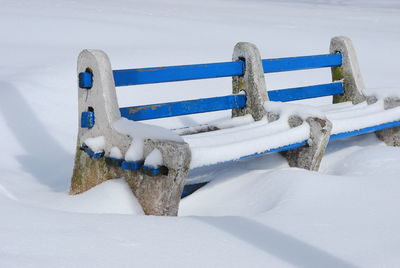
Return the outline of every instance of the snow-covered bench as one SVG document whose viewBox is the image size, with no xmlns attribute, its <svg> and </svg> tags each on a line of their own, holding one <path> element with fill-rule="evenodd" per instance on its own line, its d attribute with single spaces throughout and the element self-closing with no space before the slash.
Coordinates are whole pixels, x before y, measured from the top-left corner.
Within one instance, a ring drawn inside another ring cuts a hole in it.
<svg viewBox="0 0 400 268">
<path fill-rule="evenodd" d="M 344 37 L 336 37 L 331 40 L 330 54 L 276 59 L 261 59 L 256 47 L 249 43 L 239 43 L 235 46 L 232 62 L 122 70 L 112 70 L 109 60 L 104 52 L 97 50 L 83 50 L 78 58 L 79 89 L 79 116 L 80 122 L 75 163 L 71 186 L 71 194 L 81 193 L 110 178 L 125 177 L 146 213 L 157 215 L 176 215 L 182 190 L 189 170 L 196 168 L 255 157 L 275 152 L 283 152 L 291 166 L 317 170 L 329 140 L 333 140 L 376 131 L 380 139 L 391 145 L 399 145 L 400 108 L 396 108 L 400 102 L 397 98 L 378 99 L 374 97 L 367 97 L 363 92 L 364 86 L 353 47 L 350 40 Z M 233 76 L 233 95 L 202 99 L 119 108 L 114 87 L 133 85 L 223 77 Z M 267 92 L 264 73 L 289 71 L 331 67 L 333 83 L 272 91 Z M 221 122 L 176 130 L 169 130 L 136 121 L 223 110 L 232 109 L 232 118 Z M 333 95 L 334 104 L 322 107 L 314 107 L 283 102 L 326 96 Z"/>
</svg>

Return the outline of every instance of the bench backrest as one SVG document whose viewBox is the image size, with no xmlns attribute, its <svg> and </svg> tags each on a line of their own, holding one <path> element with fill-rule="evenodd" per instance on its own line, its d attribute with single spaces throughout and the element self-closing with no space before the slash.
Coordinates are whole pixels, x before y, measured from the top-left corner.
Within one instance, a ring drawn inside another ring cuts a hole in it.
<svg viewBox="0 0 400 268">
<path fill-rule="evenodd" d="M 245 69 L 245 63 L 241 61 L 190 65 L 144 68 L 136 69 L 112 70 L 115 85 L 116 87 L 146 84 L 214 78 L 240 76 L 244 75 Z M 240 108 L 246 106 L 246 94 L 235 94 L 226 96 L 208 98 L 173 102 L 153 104 L 140 106 L 119 108 L 122 116 L 135 121 L 168 117 Z M 334 73 L 334 68 L 342 66 L 343 58 L 341 53 L 338 52 L 330 54 L 270 59 L 262 59 L 262 65 L 264 73 L 272 73 L 329 67 L 333 68 L 331 73 Z M 343 94 L 345 90 L 344 85 L 342 81 L 331 83 L 268 91 L 269 100 L 285 102 L 334 95 Z M 79 73 L 79 87 L 84 88 L 91 88 L 93 84 L 93 75 L 88 71 Z M 340 77 L 332 80 L 339 80 L 344 77 Z"/>
</svg>

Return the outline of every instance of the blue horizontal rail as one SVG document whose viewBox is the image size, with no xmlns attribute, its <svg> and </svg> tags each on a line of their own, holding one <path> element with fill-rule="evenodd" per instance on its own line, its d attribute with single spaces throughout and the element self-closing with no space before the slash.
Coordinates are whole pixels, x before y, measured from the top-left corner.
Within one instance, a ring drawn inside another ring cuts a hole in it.
<svg viewBox="0 0 400 268">
<path fill-rule="evenodd" d="M 243 61 L 238 61 L 236 62 L 229 62 L 205 64 L 189 65 L 175 66 L 161 67 L 136 69 L 116 70 L 113 71 L 115 86 L 124 86 L 155 83 L 192 80 L 223 77 L 235 76 L 243 74 Z"/>
<path fill-rule="evenodd" d="M 120 108 L 121 116 L 131 120 L 137 121 L 169 117 L 208 112 L 232 109 L 245 107 L 246 103 L 246 95 L 229 95 L 225 96 L 217 97 L 183 101 L 164 103 L 146 105 L 131 107 L 126 107 Z M 271 101 L 280 101 L 284 102 L 317 97 L 326 96 L 343 93 L 343 87 L 341 81 L 333 83 L 286 89 L 268 91 L 268 94 Z"/>
<path fill-rule="evenodd" d="M 113 71 L 115 86 L 123 86 L 169 82 L 224 77 L 243 75 L 244 71 L 244 64 L 241 60 L 234 62 L 229 62 L 189 65 L 173 66 L 146 68 L 118 70 Z M 326 54 L 320 55 L 282 58 L 272 59 L 266 59 L 262 60 L 263 68 L 265 73 L 269 73 L 328 67 L 339 66 L 343 63 L 341 54 Z M 93 78 L 91 73 L 87 72 L 79 73 L 79 86 L 82 88 L 92 88 Z"/>
<path fill-rule="evenodd" d="M 400 126 L 400 121 L 395 121 L 387 123 L 365 128 L 359 130 L 355 130 L 350 132 L 345 132 L 332 135 L 331 134 L 330 141 L 332 141 L 360 135 L 368 133 L 370 133 L 381 130 L 391 128 Z"/>
<path fill-rule="evenodd" d="M 269 99 L 272 101 L 278 101 L 285 102 L 299 100 L 312 98 L 342 94 L 344 91 L 342 82 L 331 83 L 301 87 L 285 89 L 269 91 L 268 92 Z"/>
<path fill-rule="evenodd" d="M 246 95 L 229 95 L 227 96 L 217 97 L 184 101 L 164 103 L 120 108 L 121 116 L 134 121 L 153 119 L 184 115 L 208 112 L 224 110 L 235 108 L 240 108 L 246 105 Z"/>
<path fill-rule="evenodd" d="M 291 71 L 309 69 L 329 67 L 340 66 L 342 63 L 342 55 L 338 53 L 334 54 L 328 54 L 308 56 L 292 57 L 272 59 L 263 59 L 262 61 L 264 73 L 271 73 L 287 71 Z"/>
</svg>

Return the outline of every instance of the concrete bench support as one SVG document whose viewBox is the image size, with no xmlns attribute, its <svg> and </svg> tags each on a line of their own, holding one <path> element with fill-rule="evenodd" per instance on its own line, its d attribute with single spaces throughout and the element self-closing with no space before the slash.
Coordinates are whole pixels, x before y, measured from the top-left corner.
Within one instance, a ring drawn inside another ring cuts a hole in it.
<svg viewBox="0 0 400 268">
<path fill-rule="evenodd" d="M 332 128 L 332 123 L 328 120 L 314 117 L 310 117 L 305 120 L 310 127 L 310 138 L 307 142 L 309 146 L 304 146 L 299 148 L 283 152 L 283 155 L 287 158 L 289 166 L 294 167 L 302 168 L 308 170 L 314 171 L 318 171 L 319 167 L 327 146 Z M 295 127 L 301 124 L 302 120 L 297 117 L 292 117 L 289 121 L 290 126 Z"/>
<path fill-rule="evenodd" d="M 148 176 L 145 172 L 135 171 L 130 171 L 125 173 L 125 177 L 133 192 L 138 199 L 143 208 L 144 212 L 148 215 L 171 216 L 176 216 L 178 212 L 179 204 L 184 185 L 189 169 L 191 156 L 189 147 L 187 143 L 180 143 L 168 141 L 157 141 L 149 139 L 145 141 L 144 155 L 146 156 L 156 148 L 161 152 L 164 163 L 164 165 L 168 167 L 167 174 L 162 174 L 155 176 Z"/>
<path fill-rule="evenodd" d="M 345 91 L 345 93 L 341 95 L 333 95 L 333 102 L 336 103 L 350 101 L 354 104 L 357 104 L 366 100 L 371 104 L 377 100 L 374 96 L 366 96 L 364 92 L 365 87 L 355 51 L 351 39 L 341 36 L 332 38 L 330 46 L 330 53 L 334 53 L 341 52 L 343 61 L 342 66 L 338 67 L 331 67 L 333 81 L 343 80 Z M 375 132 L 376 136 L 390 146 L 400 146 L 400 127 L 393 127 L 395 128 L 386 129 Z M 400 100 L 397 98 L 386 98 L 384 102 L 385 109 L 390 109 L 400 105 Z"/>
<path fill-rule="evenodd" d="M 386 144 L 390 146 L 400 146 L 400 127 L 393 127 L 395 128 L 386 129 L 378 131 L 375 132 L 376 136 Z M 400 98 L 395 98 L 389 97 L 384 100 L 384 107 L 385 109 L 389 109 L 394 108 L 400 106 Z"/>
<path fill-rule="evenodd" d="M 245 64 L 243 76 L 232 76 L 232 88 L 233 94 L 240 94 L 243 90 L 246 94 L 247 99 L 245 108 L 240 108 L 232 109 L 232 116 L 235 117 L 247 114 L 251 114 L 253 118 L 257 121 L 263 118 L 266 114 L 263 106 L 264 102 L 268 100 L 268 97 L 266 91 L 266 87 L 263 68 L 260 54 L 256 46 L 253 44 L 245 42 L 238 42 L 235 47 L 232 58 L 235 61 L 244 61 Z"/>
<path fill-rule="evenodd" d="M 93 74 L 93 82 L 91 88 L 78 88 L 78 104 L 79 126 L 74 168 L 71 180 L 71 187 L 70 194 L 79 194 L 109 179 L 122 177 L 126 179 L 136 197 L 142 206 L 145 213 L 151 215 L 164 215 L 173 216 L 177 215 L 183 185 L 189 169 L 190 161 L 190 151 L 187 144 L 169 141 L 162 141 L 146 140 L 144 147 L 144 158 L 155 148 L 159 149 L 163 157 L 165 168 L 165 174 L 154 176 L 147 174 L 142 170 L 127 170 L 107 164 L 106 158 L 110 155 L 111 148 L 116 147 L 120 149 L 121 153 L 125 154 L 132 142 L 133 137 L 121 134 L 113 128 L 113 123 L 121 118 L 115 88 L 111 65 L 106 54 L 98 50 L 83 50 L 79 56 L 78 61 L 78 74 L 82 72 L 89 72 Z M 105 144 L 102 152 L 93 152 L 99 154 L 98 158 L 91 158 L 81 147 L 88 138 L 94 138 L 104 136 Z M 87 126 L 81 122 L 81 114 L 89 111 L 94 115 L 92 124 Z"/>
<path fill-rule="evenodd" d="M 352 42 L 349 38 L 342 36 L 331 38 L 330 47 L 330 53 L 341 53 L 342 57 L 342 65 L 337 67 L 332 67 L 331 69 L 333 82 L 343 80 L 344 86 L 344 94 L 338 95 L 333 95 L 333 103 L 345 102 L 350 101 L 354 104 L 357 104 L 366 100 L 364 92 L 365 87 L 363 79 L 361 74 L 360 69 L 355 51 Z"/>
</svg>

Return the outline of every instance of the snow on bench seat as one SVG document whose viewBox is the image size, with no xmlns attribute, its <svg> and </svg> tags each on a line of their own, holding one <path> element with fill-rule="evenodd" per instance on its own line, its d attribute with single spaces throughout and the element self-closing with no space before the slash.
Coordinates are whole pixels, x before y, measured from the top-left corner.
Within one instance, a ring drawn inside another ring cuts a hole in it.
<svg viewBox="0 0 400 268">
<path fill-rule="evenodd" d="M 296 128 L 290 128 L 288 121 L 289 115 L 296 115 L 304 119 L 308 117 L 315 116 L 322 118 L 327 117 L 332 123 L 333 127 L 331 135 L 335 135 L 359 130 L 375 126 L 400 120 L 400 107 L 385 110 L 383 100 L 368 105 L 366 101 L 354 106 L 351 102 L 334 104 L 318 107 L 309 107 L 311 106 L 274 102 L 269 102 L 265 104 L 265 109 L 280 114 L 280 119 L 273 122 L 269 122 L 265 119 L 255 122 L 250 117 L 236 118 L 213 124 L 213 126 L 221 129 L 214 131 L 182 136 L 184 141 L 188 143 L 191 149 L 192 155 L 191 169 L 228 161 L 236 160 L 249 155 L 262 153 L 291 144 L 309 140 L 310 134 L 309 124 L 304 123 Z"/>
<path fill-rule="evenodd" d="M 369 105 L 365 102 L 355 105 L 348 103 L 342 103 L 329 105 L 329 108 L 321 107 L 321 111 L 327 110 L 326 115 L 328 119 L 332 122 L 333 128 L 331 134 L 332 135 L 353 131 L 375 126 L 400 120 L 400 107 L 384 110 L 384 100 L 379 100 L 376 102 Z"/>
<path fill-rule="evenodd" d="M 246 156 L 263 153 L 270 150 L 308 140 L 310 136 L 310 129 L 308 124 L 304 123 L 297 127 L 291 129 L 286 119 L 280 119 L 270 123 L 265 119 L 247 125 L 235 128 L 218 130 L 210 132 L 183 136 L 184 141 L 188 143 L 190 147 L 192 155 L 192 160 L 190 166 L 191 169 L 239 159 Z"/>
</svg>

